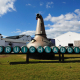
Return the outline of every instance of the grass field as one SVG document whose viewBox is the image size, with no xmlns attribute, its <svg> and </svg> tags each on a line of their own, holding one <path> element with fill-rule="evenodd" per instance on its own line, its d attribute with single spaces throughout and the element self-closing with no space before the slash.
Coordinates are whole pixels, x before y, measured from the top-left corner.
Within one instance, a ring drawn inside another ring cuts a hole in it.
<svg viewBox="0 0 80 80">
<path fill-rule="evenodd" d="M 24 54 L 13 54 L 11 55 L 0 55 L 0 80 L 80 80 L 80 54 L 66 54 L 64 55 L 65 59 L 64 58 L 65 63 L 63 63 L 59 62 L 59 59 L 53 60 L 43 60 L 33 59 L 29 59 L 30 63 L 28 64 L 25 63 L 26 59 L 26 55 Z M 14 64 L 9 64 L 13 62 L 14 62 L 16 63 Z M 54 55 L 57 57 L 58 57 L 58 54 Z"/>
</svg>

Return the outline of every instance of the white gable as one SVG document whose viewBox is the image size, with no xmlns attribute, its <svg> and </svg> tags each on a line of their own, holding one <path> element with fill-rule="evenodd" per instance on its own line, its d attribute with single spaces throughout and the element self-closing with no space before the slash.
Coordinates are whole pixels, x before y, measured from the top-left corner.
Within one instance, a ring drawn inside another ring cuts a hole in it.
<svg viewBox="0 0 80 80">
<path fill-rule="evenodd" d="M 76 40 L 80 40 L 80 34 L 73 32 L 68 32 L 60 36 L 55 38 L 55 45 L 57 46 L 61 45 L 62 46 L 68 46 L 68 43 L 73 43 L 74 46 L 74 41 Z"/>
</svg>

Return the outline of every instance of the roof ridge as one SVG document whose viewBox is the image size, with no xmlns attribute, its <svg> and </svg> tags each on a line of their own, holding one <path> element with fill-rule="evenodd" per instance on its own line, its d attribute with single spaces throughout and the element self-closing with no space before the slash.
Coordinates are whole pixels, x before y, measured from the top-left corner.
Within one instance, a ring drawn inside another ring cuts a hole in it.
<svg viewBox="0 0 80 80">
<path fill-rule="evenodd" d="M 80 35 L 79 33 L 69 31 L 69 32 L 61 34 L 60 36 L 54 38 L 57 38 L 61 36 L 66 35 L 69 33 L 72 33 Z"/>
</svg>

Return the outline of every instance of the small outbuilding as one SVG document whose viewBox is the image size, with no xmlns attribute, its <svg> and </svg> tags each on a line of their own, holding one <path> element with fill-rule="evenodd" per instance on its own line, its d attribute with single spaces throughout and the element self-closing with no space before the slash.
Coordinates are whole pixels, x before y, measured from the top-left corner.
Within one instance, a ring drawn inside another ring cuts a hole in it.
<svg viewBox="0 0 80 80">
<path fill-rule="evenodd" d="M 21 47 L 26 45 L 27 42 L 31 41 L 31 36 L 29 35 L 22 35 L 12 36 L 4 38 L 1 36 L 1 33 L 0 36 L 0 46 L 4 46 L 5 47 L 9 45 L 12 47 L 17 46 Z"/>
</svg>

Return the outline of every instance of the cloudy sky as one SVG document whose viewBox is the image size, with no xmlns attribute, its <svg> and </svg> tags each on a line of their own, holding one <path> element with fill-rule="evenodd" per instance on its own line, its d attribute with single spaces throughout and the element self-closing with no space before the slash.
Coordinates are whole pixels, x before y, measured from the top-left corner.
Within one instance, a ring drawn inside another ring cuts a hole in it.
<svg viewBox="0 0 80 80">
<path fill-rule="evenodd" d="M 19 35 L 23 34 L 30 35 L 33 37 L 34 37 L 36 29 L 37 22 L 36 18 L 36 14 L 39 13 L 41 14 L 44 20 L 45 27 L 46 33 L 48 38 L 53 38 L 58 37 L 58 36 L 70 31 L 73 32 L 80 33 L 80 0 L 0 0 L 0 32 L 3 36 L 3 37 Z"/>
</svg>

